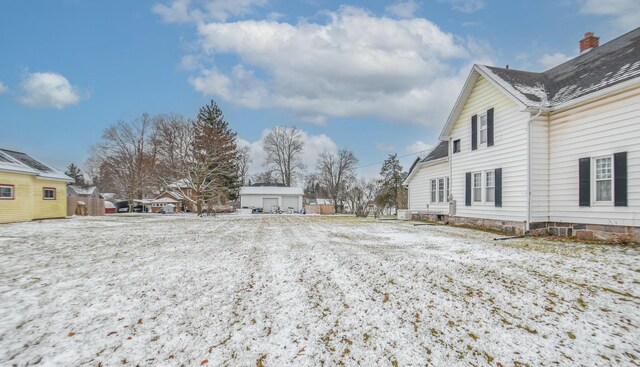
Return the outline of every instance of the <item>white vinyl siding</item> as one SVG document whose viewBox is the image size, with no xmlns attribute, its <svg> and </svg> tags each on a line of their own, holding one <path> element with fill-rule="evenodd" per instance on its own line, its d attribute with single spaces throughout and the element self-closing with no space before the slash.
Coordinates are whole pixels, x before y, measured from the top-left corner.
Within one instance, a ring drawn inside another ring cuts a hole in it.
<svg viewBox="0 0 640 367">
<path fill-rule="evenodd" d="M 640 88 L 631 89 L 579 107 L 553 114 L 550 119 L 549 176 L 550 184 L 549 199 L 549 220 L 555 222 L 586 223 L 614 225 L 640 226 L 640 143 Z M 591 188 L 592 206 L 579 206 L 578 192 L 579 188 L 578 161 L 582 158 L 591 158 L 591 176 L 595 176 L 594 160 L 601 157 L 606 157 L 625 150 L 627 154 L 628 207 L 615 206 L 611 203 L 595 203 L 596 184 L 592 181 Z"/>
<path fill-rule="evenodd" d="M 437 202 L 437 179 L 447 177 L 449 168 L 446 160 L 422 166 L 418 165 L 413 169 L 417 170 L 413 175 L 408 184 L 409 210 L 416 211 L 426 211 L 448 213 L 448 206 L 446 199 L 441 203 Z M 435 202 L 431 200 L 432 179 L 436 181 Z"/>
<path fill-rule="evenodd" d="M 522 108 L 503 92 L 480 75 L 475 83 L 451 131 L 451 141 L 461 139 L 461 152 L 452 155 L 451 193 L 456 203 L 456 216 L 500 220 L 526 221 L 527 215 L 527 123 L 530 117 L 529 112 L 522 112 Z M 465 206 L 465 173 L 470 172 L 484 172 L 502 167 L 502 207 L 497 207 L 492 203 L 482 203 L 472 202 L 472 206 Z M 494 108 L 494 146 L 471 151 L 471 116 L 485 114 L 489 108 Z"/>
<path fill-rule="evenodd" d="M 549 221 L 549 193 L 550 189 L 549 182 L 549 121 L 547 116 L 539 116 L 530 123 L 531 133 L 531 152 L 530 156 L 531 172 L 531 222 L 545 222 Z M 530 117 L 535 117 L 535 114 Z"/>
</svg>

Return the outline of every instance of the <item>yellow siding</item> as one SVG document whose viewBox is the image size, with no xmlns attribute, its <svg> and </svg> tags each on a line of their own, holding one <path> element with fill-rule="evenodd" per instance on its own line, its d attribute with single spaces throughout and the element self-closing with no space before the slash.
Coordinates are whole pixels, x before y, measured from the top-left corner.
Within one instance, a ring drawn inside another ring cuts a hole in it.
<svg viewBox="0 0 640 367">
<path fill-rule="evenodd" d="M 66 215 L 66 202 L 67 198 L 66 193 L 66 183 L 64 182 L 33 178 L 33 192 L 32 196 L 33 210 L 33 219 L 60 218 L 64 218 Z M 56 200 L 43 200 L 43 189 L 46 188 L 56 188 Z"/>
<path fill-rule="evenodd" d="M 31 175 L 20 174 L 14 173 L 0 172 L 0 184 L 5 184 L 14 185 L 14 199 L 10 200 L 0 199 L 0 223 L 16 222 L 21 221 L 27 221 L 32 219 L 32 207 L 31 202 L 33 178 Z"/>
<path fill-rule="evenodd" d="M 0 172 L 0 184 L 5 184 L 14 185 L 14 200 L 0 200 L 0 223 L 4 223 L 26 221 L 37 219 L 60 218 L 66 216 L 66 182 L 51 180 L 39 179 L 32 175 L 4 172 Z M 43 200 L 43 190 L 45 187 L 56 188 L 56 200 Z"/>
</svg>

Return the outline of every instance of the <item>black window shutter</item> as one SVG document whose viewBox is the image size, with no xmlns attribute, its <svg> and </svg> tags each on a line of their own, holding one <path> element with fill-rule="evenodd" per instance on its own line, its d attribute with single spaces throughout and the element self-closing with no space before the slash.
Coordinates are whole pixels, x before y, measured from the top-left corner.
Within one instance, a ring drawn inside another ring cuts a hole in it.
<svg viewBox="0 0 640 367">
<path fill-rule="evenodd" d="M 614 206 L 628 206 L 627 199 L 627 152 L 614 153 Z"/>
<path fill-rule="evenodd" d="M 471 149 L 476 151 L 477 147 L 477 115 L 473 115 L 471 121 L 471 139 L 472 145 Z"/>
<path fill-rule="evenodd" d="M 494 144 L 494 108 L 490 108 L 492 109 L 487 110 L 487 146 L 493 146 Z"/>
<path fill-rule="evenodd" d="M 471 174 L 472 173 L 468 172 L 465 175 L 465 206 L 471 206 L 471 192 L 472 194 L 471 187 Z"/>
<path fill-rule="evenodd" d="M 496 168 L 498 169 L 495 169 L 494 177 L 495 181 L 495 194 L 494 201 L 495 207 L 502 207 L 502 169 L 500 168 Z"/>
<path fill-rule="evenodd" d="M 590 183 L 591 179 L 590 170 L 591 163 L 590 162 L 590 158 L 580 158 L 579 161 L 579 206 L 590 206 L 591 197 L 590 188 Z"/>
</svg>

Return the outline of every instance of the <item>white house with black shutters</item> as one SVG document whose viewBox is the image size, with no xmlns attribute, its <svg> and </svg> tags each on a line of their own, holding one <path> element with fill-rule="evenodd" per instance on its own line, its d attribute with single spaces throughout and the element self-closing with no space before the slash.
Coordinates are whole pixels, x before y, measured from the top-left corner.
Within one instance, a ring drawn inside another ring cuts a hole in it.
<svg viewBox="0 0 640 367">
<path fill-rule="evenodd" d="M 410 198 L 428 198 L 429 202 L 442 207 L 440 202 L 433 202 L 431 177 L 440 176 L 447 178 L 450 186 L 449 204 L 445 214 L 450 222 L 495 228 L 514 233 L 546 233 L 590 239 L 611 239 L 640 241 L 640 27 L 599 47 L 598 38 L 589 33 L 580 41 L 581 55 L 544 72 L 538 73 L 478 65 L 474 66 L 440 136 L 440 141 L 448 143 L 448 155 L 440 161 L 441 165 L 416 165 L 404 184 L 409 188 L 410 210 L 417 214 L 431 215 L 436 213 L 426 209 L 426 202 Z"/>
</svg>

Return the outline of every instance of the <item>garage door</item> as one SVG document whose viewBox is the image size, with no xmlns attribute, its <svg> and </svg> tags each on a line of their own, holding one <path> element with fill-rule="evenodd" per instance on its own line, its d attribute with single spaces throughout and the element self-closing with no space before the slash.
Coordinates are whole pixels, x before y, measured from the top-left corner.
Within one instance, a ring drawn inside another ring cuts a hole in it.
<svg viewBox="0 0 640 367">
<path fill-rule="evenodd" d="M 287 210 L 290 208 L 297 212 L 300 208 L 298 206 L 298 197 L 296 196 L 283 196 L 283 203 L 282 208 L 283 210 Z"/>
<path fill-rule="evenodd" d="M 266 212 L 270 212 L 273 210 L 277 209 L 278 203 L 278 199 L 276 198 L 263 198 L 263 211 Z"/>
</svg>

